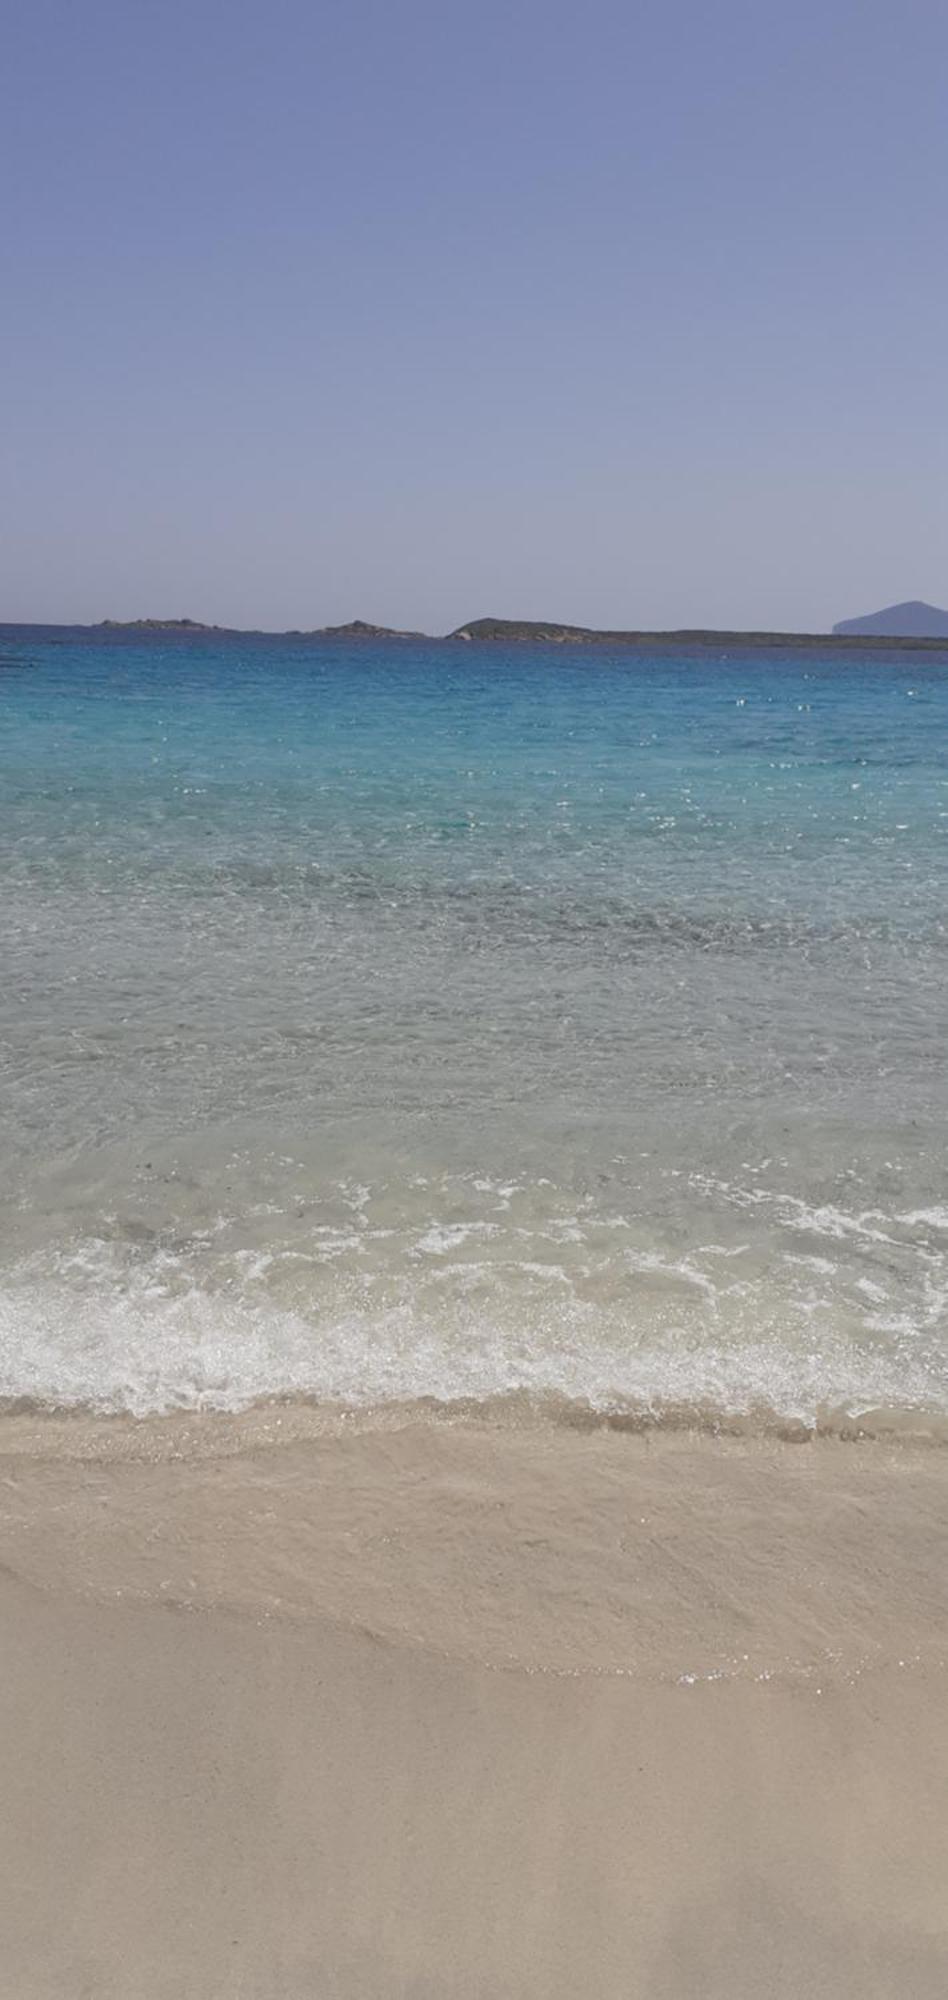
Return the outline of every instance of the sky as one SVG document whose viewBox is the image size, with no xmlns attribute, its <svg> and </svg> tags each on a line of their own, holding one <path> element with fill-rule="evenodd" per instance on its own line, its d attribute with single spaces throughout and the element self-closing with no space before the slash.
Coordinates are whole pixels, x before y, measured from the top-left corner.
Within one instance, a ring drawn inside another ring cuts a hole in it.
<svg viewBox="0 0 948 2000">
<path fill-rule="evenodd" d="M 908 596 L 948 603 L 948 17 L 944 0 L 467 0 L 3 0 L 0 254 L 0 620 L 79 621 L 152 615 L 279 629 L 360 618 L 439 631 L 486 614 L 644 628 L 708 625 L 814 630 Z"/>
</svg>

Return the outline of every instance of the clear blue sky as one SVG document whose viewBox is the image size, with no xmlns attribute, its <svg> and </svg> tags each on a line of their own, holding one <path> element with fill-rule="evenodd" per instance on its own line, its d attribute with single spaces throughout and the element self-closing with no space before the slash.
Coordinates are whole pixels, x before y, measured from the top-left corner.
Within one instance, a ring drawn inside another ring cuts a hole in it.
<svg viewBox="0 0 948 2000">
<path fill-rule="evenodd" d="M 3 14 L 0 618 L 64 620 L 157 613 L 282 628 L 361 616 L 441 630 L 482 612 L 647 626 L 705 623 L 816 628 L 907 595 L 948 602 L 948 11 L 943 0 L 585 0 L 186 0 L 9 0 Z"/>
</svg>

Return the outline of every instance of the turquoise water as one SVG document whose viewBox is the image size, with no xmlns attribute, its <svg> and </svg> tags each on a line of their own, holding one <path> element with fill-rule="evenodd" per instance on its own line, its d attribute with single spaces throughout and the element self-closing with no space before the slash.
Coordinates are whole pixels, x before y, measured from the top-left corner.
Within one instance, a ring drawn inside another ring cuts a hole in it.
<svg viewBox="0 0 948 2000">
<path fill-rule="evenodd" d="M 264 1395 L 303 1394 L 346 1405 L 523 1394 L 549 1409 L 774 1411 L 806 1418 L 881 1408 L 948 1411 L 948 1193 L 945 1174 L 948 654 L 614 653 L 589 649 L 88 634 L 0 628 L 0 825 L 4 1143 L 0 1165 L 0 1396 L 110 1408 L 237 1407 Z"/>
</svg>

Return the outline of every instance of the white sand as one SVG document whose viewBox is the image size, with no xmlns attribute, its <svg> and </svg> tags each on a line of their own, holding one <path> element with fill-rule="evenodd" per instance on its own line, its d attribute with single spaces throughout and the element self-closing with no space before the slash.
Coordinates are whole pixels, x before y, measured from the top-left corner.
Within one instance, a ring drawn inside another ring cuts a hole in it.
<svg viewBox="0 0 948 2000">
<path fill-rule="evenodd" d="M 577 2000 L 943 1999 L 948 1974 L 948 1453 L 906 1445 L 768 1444 L 430 1423 L 320 1437 L 315 1420 L 292 1414 L 139 1426 L 6 1419 L 0 1446 L 3 1809 L 0 1813 L 0 1993 L 14 2000 L 395 2000 Z"/>
</svg>

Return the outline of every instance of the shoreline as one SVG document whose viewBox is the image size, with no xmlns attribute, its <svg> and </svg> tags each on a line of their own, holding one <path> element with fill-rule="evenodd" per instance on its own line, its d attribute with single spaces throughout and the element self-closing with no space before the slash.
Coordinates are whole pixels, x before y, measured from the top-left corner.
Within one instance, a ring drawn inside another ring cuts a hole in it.
<svg viewBox="0 0 948 2000">
<path fill-rule="evenodd" d="M 642 1681 L 722 1678 L 850 1681 L 872 1667 L 948 1664 L 948 1454 L 937 1443 L 897 1435 L 792 1441 L 765 1433 L 718 1435 L 677 1428 L 637 1431 L 437 1417 L 393 1410 L 346 1418 L 302 1405 L 269 1405 L 240 1414 L 144 1418 L 8 1416 L 0 1425 L 0 1518 L 6 1575 L 49 1593 L 292 1621 L 323 1620 L 485 1667 L 551 1674 L 620 1674 Z"/>
<path fill-rule="evenodd" d="M 948 1455 L 907 1441 L 810 1442 L 409 1422 L 392 1428 L 287 1437 L 272 1409 L 245 1417 L 151 1421 L 13 1418 L 0 1425 L 3 1814 L 0 1818 L 4 2000 L 176 2000 L 187 1992 L 208 2000 L 572 2000 L 581 1991 L 603 2000 L 735 2000 L 735 1996 L 941 1999 L 948 1972 Z"/>
<path fill-rule="evenodd" d="M 481 1397 L 471 1393 L 448 1400 L 434 1394 L 394 1397 L 382 1402 L 329 1400 L 307 1391 L 281 1392 L 237 1402 L 199 1401 L 140 1407 L 129 1401 L 51 1403 L 30 1395 L 0 1396 L 0 1454 L 77 1450 L 81 1456 L 135 1456 L 139 1449 L 167 1456 L 213 1454 L 270 1444 L 417 1429 L 523 1433 L 613 1434 L 648 1439 L 675 1437 L 799 1446 L 832 1443 L 848 1445 L 885 1444 L 939 1450 L 948 1446 L 948 1408 L 920 1405 L 824 1405 L 812 1410 L 787 1411 L 763 1401 L 734 1408 L 703 1399 L 692 1402 L 623 1401 L 595 1402 L 552 1390 L 516 1388 Z"/>
</svg>

